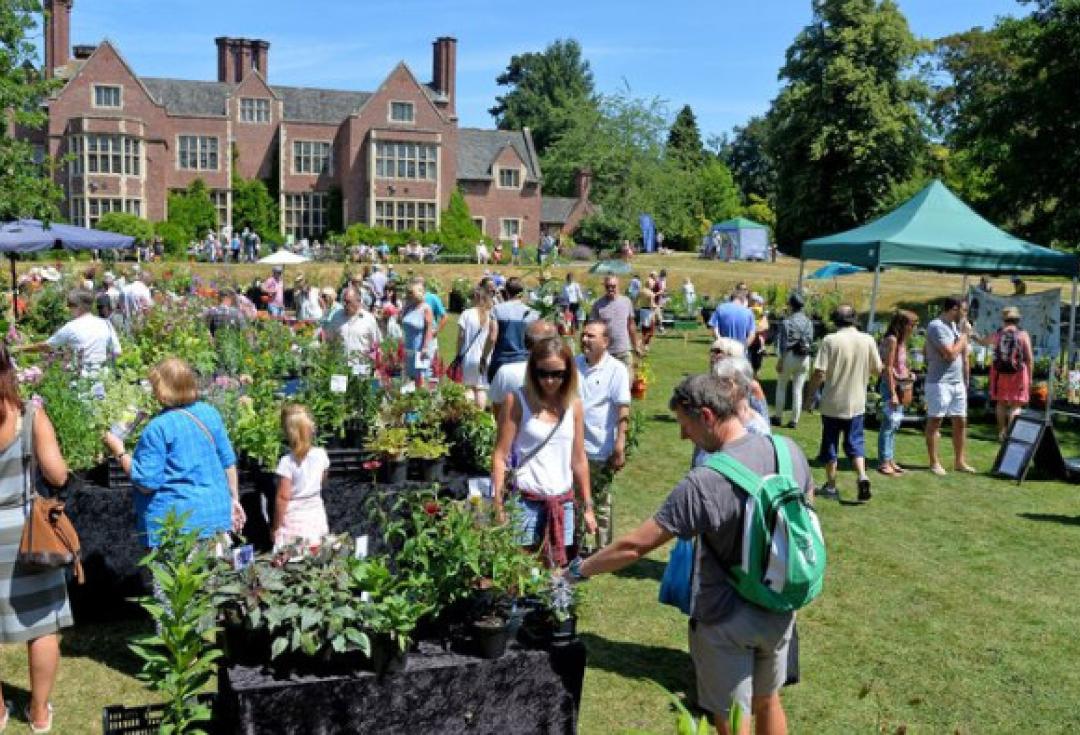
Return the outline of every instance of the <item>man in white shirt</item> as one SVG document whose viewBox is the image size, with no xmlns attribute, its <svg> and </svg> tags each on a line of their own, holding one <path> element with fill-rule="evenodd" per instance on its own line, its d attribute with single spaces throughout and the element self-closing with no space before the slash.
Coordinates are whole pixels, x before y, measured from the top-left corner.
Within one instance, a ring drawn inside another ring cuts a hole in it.
<svg viewBox="0 0 1080 735">
<path fill-rule="evenodd" d="M 333 316 L 324 328 L 324 339 L 341 339 L 345 350 L 351 361 L 358 364 L 370 362 L 381 340 L 381 336 L 377 321 L 373 315 L 364 309 L 361 294 L 354 286 L 348 286 L 343 293 L 343 308 Z"/>
<path fill-rule="evenodd" d="M 75 289 L 68 294 L 67 303 L 74 317 L 45 341 L 23 347 L 19 351 L 38 352 L 69 348 L 74 354 L 84 377 L 96 373 L 109 358 L 120 354 L 121 346 L 115 330 L 109 322 L 93 314 L 94 296 L 91 292 L 84 289 Z"/>
<path fill-rule="evenodd" d="M 582 352 L 575 359 L 579 377 L 579 393 L 583 403 L 585 448 L 589 463 L 591 485 L 597 523 L 596 548 L 606 546 L 613 537 L 613 525 L 611 486 L 615 474 L 625 465 L 626 438 L 631 403 L 629 373 L 625 365 L 608 353 L 610 337 L 607 325 L 598 319 L 585 322 L 581 337 Z"/>
<path fill-rule="evenodd" d="M 149 286 L 152 281 L 152 275 L 147 271 L 142 271 L 136 279 L 125 287 L 122 292 L 123 310 L 129 319 L 152 308 L 153 302 Z"/>
<path fill-rule="evenodd" d="M 499 368 L 491 382 L 488 392 L 489 401 L 493 415 L 498 418 L 501 407 L 507 395 L 521 389 L 524 384 L 527 365 L 527 359 L 506 363 Z M 537 319 L 528 324 L 525 329 L 523 343 L 526 350 L 530 350 L 534 344 L 545 338 L 558 336 L 557 331 L 553 324 L 545 320 Z"/>
</svg>

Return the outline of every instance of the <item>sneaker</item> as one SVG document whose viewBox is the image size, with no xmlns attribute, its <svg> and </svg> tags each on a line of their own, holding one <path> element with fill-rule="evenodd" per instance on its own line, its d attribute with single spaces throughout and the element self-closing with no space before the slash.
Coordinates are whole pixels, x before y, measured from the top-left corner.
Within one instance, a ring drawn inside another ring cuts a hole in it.
<svg viewBox="0 0 1080 735">
<path fill-rule="evenodd" d="M 781 420 L 778 416 L 774 416 L 770 418 L 770 422 L 771 426 L 776 427 L 781 427 Z"/>
<path fill-rule="evenodd" d="M 872 497 L 870 480 L 867 476 L 859 479 L 857 484 L 858 490 L 858 494 L 857 498 L 859 502 L 868 502 Z"/>
<path fill-rule="evenodd" d="M 825 499 L 839 500 L 840 497 L 838 489 L 833 485 L 826 484 L 816 491 L 816 495 Z"/>
<path fill-rule="evenodd" d="M 797 428 L 797 424 L 793 421 L 789 421 L 785 426 L 785 428 L 793 430 Z"/>
</svg>

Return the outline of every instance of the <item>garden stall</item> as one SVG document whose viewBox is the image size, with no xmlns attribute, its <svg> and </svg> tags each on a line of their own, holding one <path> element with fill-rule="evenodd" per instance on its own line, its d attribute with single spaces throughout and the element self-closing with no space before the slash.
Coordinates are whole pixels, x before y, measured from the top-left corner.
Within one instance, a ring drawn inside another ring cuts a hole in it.
<svg viewBox="0 0 1080 735">
<path fill-rule="evenodd" d="M 743 260 L 768 260 L 770 253 L 770 243 L 769 228 L 765 225 L 743 217 L 737 217 L 714 224 L 711 229 L 711 233 L 720 233 L 730 238 L 733 249 L 732 259 Z"/>
</svg>

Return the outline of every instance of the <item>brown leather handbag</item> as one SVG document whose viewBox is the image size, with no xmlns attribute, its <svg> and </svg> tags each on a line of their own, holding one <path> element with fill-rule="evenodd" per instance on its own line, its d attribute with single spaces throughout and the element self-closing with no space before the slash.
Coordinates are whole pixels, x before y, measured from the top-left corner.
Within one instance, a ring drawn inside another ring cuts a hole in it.
<svg viewBox="0 0 1080 735">
<path fill-rule="evenodd" d="M 37 468 L 33 450 L 32 435 L 34 410 L 31 406 L 24 414 L 22 432 L 22 461 L 24 480 L 24 497 L 27 502 L 27 513 L 15 564 L 31 571 L 45 571 L 71 565 L 76 579 L 80 584 L 85 581 L 80 556 L 80 541 L 72 523 L 66 514 L 64 497 L 44 497 L 36 491 Z"/>
</svg>

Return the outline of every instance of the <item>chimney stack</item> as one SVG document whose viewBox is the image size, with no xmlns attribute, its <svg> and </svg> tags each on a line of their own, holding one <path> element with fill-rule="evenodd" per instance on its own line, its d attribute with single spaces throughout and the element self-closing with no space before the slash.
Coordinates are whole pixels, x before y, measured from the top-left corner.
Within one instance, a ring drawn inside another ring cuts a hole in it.
<svg viewBox="0 0 1080 735">
<path fill-rule="evenodd" d="M 266 40 L 224 37 L 217 37 L 215 41 L 218 53 L 218 82 L 237 83 L 243 80 L 252 69 L 257 69 L 265 80 L 268 76 L 268 52 L 269 44 Z"/>
<path fill-rule="evenodd" d="M 590 169 L 585 168 L 577 170 L 575 174 L 574 187 L 576 197 L 580 200 L 588 202 L 591 186 L 592 173 Z"/>
<path fill-rule="evenodd" d="M 452 116 L 455 112 L 456 62 L 456 39 L 452 37 L 439 37 L 433 44 L 433 80 L 432 85 L 435 91 L 445 98 L 445 106 Z"/>
<path fill-rule="evenodd" d="M 73 0 L 45 0 L 44 9 L 46 15 L 44 34 L 45 72 L 46 79 L 54 77 L 56 68 L 65 66 L 70 60 L 70 17 Z"/>
</svg>

